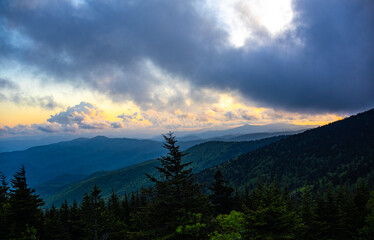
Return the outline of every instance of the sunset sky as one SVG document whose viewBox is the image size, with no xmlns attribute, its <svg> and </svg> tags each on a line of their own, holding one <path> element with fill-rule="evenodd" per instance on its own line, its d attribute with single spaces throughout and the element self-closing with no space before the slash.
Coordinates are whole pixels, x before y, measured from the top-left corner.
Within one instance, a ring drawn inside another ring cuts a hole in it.
<svg viewBox="0 0 374 240">
<path fill-rule="evenodd" d="M 97 133 L 116 132 L 125 134 L 131 132 L 163 132 L 167 130 L 191 130 L 203 128 L 222 128 L 250 124 L 289 123 L 307 125 L 322 125 L 374 107 L 374 2 L 370 0 L 193 0 L 186 1 L 164 0 L 4 0 L 0 2 L 0 137 L 49 134 L 72 133 L 78 134 L 92 132 Z"/>
</svg>

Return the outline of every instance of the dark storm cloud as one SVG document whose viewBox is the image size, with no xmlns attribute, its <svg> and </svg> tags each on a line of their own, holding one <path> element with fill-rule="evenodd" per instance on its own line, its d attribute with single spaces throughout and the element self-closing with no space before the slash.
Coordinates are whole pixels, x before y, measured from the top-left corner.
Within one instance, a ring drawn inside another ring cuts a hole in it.
<svg viewBox="0 0 374 240">
<path fill-rule="evenodd" d="M 89 1 L 79 6 L 75 6 L 68 1 L 7 0 L 0 4 L 0 14 L 5 17 L 0 22 L 0 32 L 3 36 L 0 41 L 1 59 L 15 59 L 25 64 L 37 66 L 44 74 L 53 75 L 57 80 L 72 81 L 79 81 L 111 96 L 114 100 L 131 99 L 142 105 L 147 105 L 156 100 L 153 96 L 154 87 L 159 85 L 161 80 L 153 75 L 143 64 L 145 60 L 149 60 L 168 74 L 188 79 L 195 87 L 209 87 L 223 90 L 230 89 L 237 90 L 246 97 L 263 105 L 298 111 L 357 111 L 374 105 L 374 8 L 374 3 L 369 0 L 330 0 L 301 0 L 295 1 L 296 18 L 294 22 L 296 27 L 275 39 L 266 38 L 261 30 L 263 44 L 249 50 L 232 48 L 227 45 L 228 35 L 216 27 L 212 21 L 202 16 L 198 11 L 199 1 L 147 0 L 131 1 Z M 254 42 L 247 42 L 248 47 Z M 19 35 L 24 36 L 21 41 Z"/>
</svg>

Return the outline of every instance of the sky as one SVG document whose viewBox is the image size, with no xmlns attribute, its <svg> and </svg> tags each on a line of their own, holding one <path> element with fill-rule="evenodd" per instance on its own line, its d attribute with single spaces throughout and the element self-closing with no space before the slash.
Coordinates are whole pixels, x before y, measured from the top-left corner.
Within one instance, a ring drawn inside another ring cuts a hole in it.
<svg viewBox="0 0 374 240">
<path fill-rule="evenodd" d="M 304 125 L 322 125 L 374 107 L 374 2 L 370 0 L 194 0 L 187 1 L 162 0 L 4 0 L 0 2 L 0 137 L 36 135 L 98 133 L 143 133 L 232 127 L 247 124 L 290 123 Z"/>
</svg>

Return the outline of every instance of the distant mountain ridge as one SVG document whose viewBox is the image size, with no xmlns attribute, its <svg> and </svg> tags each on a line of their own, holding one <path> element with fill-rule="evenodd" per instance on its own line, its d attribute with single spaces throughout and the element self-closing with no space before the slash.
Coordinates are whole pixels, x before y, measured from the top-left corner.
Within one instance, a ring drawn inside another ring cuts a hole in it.
<svg viewBox="0 0 374 240">
<path fill-rule="evenodd" d="M 288 185 L 290 190 L 299 188 L 305 184 L 325 184 L 330 182 L 334 185 L 341 183 L 354 183 L 360 178 L 366 179 L 370 184 L 374 184 L 374 109 L 368 111 L 315 129 L 309 130 L 299 134 L 293 135 L 287 138 L 243 155 L 214 167 L 204 170 L 197 174 L 197 178 L 200 182 L 211 183 L 215 170 L 220 169 L 225 177 L 230 180 L 230 184 L 244 190 L 245 186 L 253 186 L 261 176 L 277 177 L 282 182 Z"/>
<path fill-rule="evenodd" d="M 74 183 L 63 186 L 58 185 L 53 188 L 54 182 L 50 182 L 44 183 L 35 187 L 37 191 L 49 205 L 54 204 L 58 205 L 66 199 L 71 202 L 75 199 L 80 200 L 84 193 L 90 190 L 94 184 L 98 185 L 102 191 L 103 197 L 107 197 L 111 194 L 113 190 L 122 195 L 126 192 L 128 193 L 139 190 L 142 187 L 150 186 L 151 182 L 147 178 L 144 173 L 147 173 L 156 176 L 157 174 L 155 167 L 159 165 L 159 161 L 154 159 L 120 169 L 111 171 L 101 171 L 93 174 L 84 179 Z M 195 172 L 211 167 L 226 161 L 243 153 L 249 152 L 286 137 L 287 136 L 279 136 L 271 138 L 254 141 L 238 142 L 207 142 L 196 145 L 185 151 L 189 154 L 184 159 L 185 162 L 193 161 L 192 166 Z"/>
<path fill-rule="evenodd" d="M 112 170 L 131 165 L 157 157 L 164 153 L 161 142 L 153 140 L 145 139 L 117 138 L 110 138 L 102 136 L 98 136 L 91 138 L 78 138 L 73 140 L 35 147 L 22 151 L 6 152 L 0 153 L 0 171 L 10 178 L 24 163 L 27 170 L 29 183 L 33 186 L 65 174 L 79 174 L 88 175 L 94 172 L 104 170 Z M 281 135 L 290 135 L 297 132 L 277 132 L 273 133 L 259 133 L 243 135 L 226 135 L 219 137 L 203 139 L 198 139 L 190 138 L 191 141 L 179 141 L 180 147 L 184 150 L 197 144 L 209 141 L 249 141 Z"/>
<path fill-rule="evenodd" d="M 175 134 L 179 141 L 188 141 L 206 139 L 212 139 L 216 138 L 218 139 L 223 138 L 226 136 L 230 136 L 235 137 L 235 136 L 251 134 L 264 133 L 273 133 L 290 132 L 301 131 L 313 128 L 318 127 L 317 125 L 299 125 L 284 123 L 274 123 L 276 124 L 258 125 L 254 125 L 246 124 L 238 127 L 220 130 L 214 130 L 204 129 L 193 131 L 176 131 Z M 161 141 L 163 140 L 161 136 L 156 136 L 150 139 Z M 282 135 L 281 133 L 277 135 Z"/>
<path fill-rule="evenodd" d="M 120 138 L 108 138 L 101 136 L 89 139 L 85 138 L 79 138 L 74 140 L 36 147 L 23 151 L 0 153 L 0 169 L 9 179 L 20 168 L 23 163 L 27 171 L 28 182 L 32 185 L 47 181 L 57 176 L 65 174 L 80 174 L 87 175 L 100 170 L 110 170 L 131 165 L 143 161 L 154 158 L 164 153 L 161 143 L 157 141 Z M 196 143 L 186 144 L 188 148 Z"/>
</svg>

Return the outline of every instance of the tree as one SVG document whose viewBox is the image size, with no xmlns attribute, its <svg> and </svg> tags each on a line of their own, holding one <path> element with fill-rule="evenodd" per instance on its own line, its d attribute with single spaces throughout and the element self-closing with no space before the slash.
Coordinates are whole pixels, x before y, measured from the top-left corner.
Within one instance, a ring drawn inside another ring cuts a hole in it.
<svg viewBox="0 0 374 240">
<path fill-rule="evenodd" d="M 6 224 L 6 216 L 7 210 L 9 203 L 9 189 L 8 184 L 6 181 L 6 177 L 0 171 L 0 179 L 1 183 L 0 190 L 0 236 L 4 236 L 3 237 L 5 240 L 8 235 L 8 230 L 9 230 Z M 0 237 L 1 240 L 3 238 L 1 237 Z"/>
<path fill-rule="evenodd" d="M 228 213 L 232 210 L 233 206 L 233 197 L 232 199 L 233 188 L 230 187 L 226 185 L 226 181 L 223 178 L 222 172 L 218 169 L 215 173 L 214 177 L 214 181 L 210 187 L 209 188 L 212 192 L 212 193 L 209 197 L 213 206 L 215 209 L 216 213 L 220 214 L 224 214 Z"/>
<path fill-rule="evenodd" d="M 161 164 L 157 169 L 160 174 L 160 179 L 146 174 L 149 179 L 156 185 L 148 190 L 148 198 L 150 199 L 146 206 L 137 215 L 136 224 L 141 230 L 136 234 L 138 238 L 147 239 L 155 239 L 156 237 L 163 236 L 167 239 L 171 239 L 175 238 L 176 230 L 178 226 L 186 225 L 185 217 L 194 213 L 200 213 L 206 208 L 207 202 L 201 193 L 200 185 L 195 183 L 190 166 L 191 162 L 183 163 L 182 159 L 185 154 L 180 151 L 179 146 L 176 145 L 177 141 L 171 132 L 164 136 L 165 142 L 163 146 L 168 150 L 168 154 L 158 159 Z"/>
<path fill-rule="evenodd" d="M 71 230 L 70 217 L 70 213 L 68 203 L 66 199 L 62 204 L 60 208 L 59 214 L 60 216 L 60 221 L 63 229 L 63 233 L 64 239 L 70 239 L 71 237 Z"/>
<path fill-rule="evenodd" d="M 307 185 L 303 187 L 302 192 L 302 200 L 300 212 L 301 217 L 302 221 L 305 226 L 304 230 L 302 234 L 302 239 L 307 240 L 311 240 L 316 239 L 315 234 L 315 217 L 316 219 L 315 212 L 315 204 L 313 200 L 311 186 Z"/>
<path fill-rule="evenodd" d="M 260 182 L 260 184 L 254 192 L 256 196 L 252 198 L 254 202 L 252 209 L 248 208 L 245 214 L 245 239 L 270 239 L 268 240 L 277 239 L 296 239 L 303 227 L 301 220 L 295 212 L 288 208 L 288 203 L 283 197 L 278 184 L 274 182 L 266 186 Z"/>
<path fill-rule="evenodd" d="M 210 240 L 232 240 L 243 239 L 243 237 L 245 222 L 244 214 L 242 212 L 238 212 L 233 210 L 228 214 L 221 214 L 217 216 L 215 220 L 217 227 L 217 229 L 210 234 Z"/>
<path fill-rule="evenodd" d="M 366 206 L 368 213 L 366 217 L 365 218 L 365 224 L 360 230 L 360 239 L 365 240 L 367 239 L 368 240 L 373 238 L 374 234 L 374 192 L 373 190 L 370 194 L 369 199 L 366 205 Z"/>
<path fill-rule="evenodd" d="M 34 229 L 40 234 L 42 227 L 42 213 L 41 208 L 44 204 L 43 200 L 39 198 L 39 195 L 35 194 L 35 190 L 28 187 L 26 181 L 25 169 L 23 165 L 11 181 L 12 185 L 12 189 L 10 191 L 8 216 L 7 219 L 9 224 L 10 236 L 12 238 L 20 237 L 27 229 Z"/>
<path fill-rule="evenodd" d="M 77 239 L 82 239 L 83 237 L 83 226 L 81 218 L 81 213 L 76 200 L 75 199 L 69 211 L 70 213 L 69 221 L 70 229 L 70 239 L 74 240 Z"/>
<path fill-rule="evenodd" d="M 53 206 L 51 208 L 46 210 L 45 213 L 45 238 L 49 240 L 57 240 L 64 239 L 64 227 L 61 222 L 58 210 Z"/>
<path fill-rule="evenodd" d="M 85 194 L 82 202 L 82 218 L 84 229 L 86 239 L 92 239 L 96 240 L 100 238 L 101 240 L 103 234 L 105 234 L 104 229 L 105 223 L 104 214 L 105 208 L 105 204 L 101 196 L 101 191 L 96 184 L 93 188 L 89 194 L 91 195 Z"/>
</svg>

